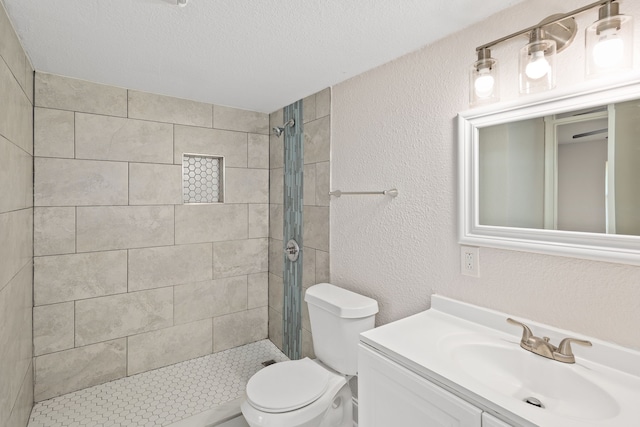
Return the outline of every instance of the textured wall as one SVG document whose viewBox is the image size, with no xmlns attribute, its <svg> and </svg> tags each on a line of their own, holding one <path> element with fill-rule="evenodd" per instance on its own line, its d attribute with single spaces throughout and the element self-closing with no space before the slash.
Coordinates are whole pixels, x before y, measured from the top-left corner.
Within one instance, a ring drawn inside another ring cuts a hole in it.
<svg viewBox="0 0 640 427">
<path fill-rule="evenodd" d="M 258 340 L 267 337 L 268 253 L 268 194 L 269 162 L 268 115 L 138 92 L 37 72 L 35 88 L 34 277 L 34 303 L 35 401 Z M 182 153 L 224 155 L 226 167 L 225 204 L 182 205 Z"/>
<path fill-rule="evenodd" d="M 303 221 L 303 294 L 310 285 L 329 281 L 329 224 L 330 138 L 330 122 L 331 92 L 329 88 L 303 99 L 304 131 Z M 270 139 L 270 230 L 269 253 L 269 338 L 282 350 L 283 277 L 283 226 L 284 152 L 283 139 L 271 134 Z M 307 305 L 303 301 L 303 322 L 302 355 L 312 357 L 313 351 Z M 283 122 L 283 109 L 270 114 L 270 127 L 281 126 Z"/>
<path fill-rule="evenodd" d="M 32 324 L 33 206 L 33 177 L 33 69 L 14 31 L 1 2 L 0 3 L 0 425 L 8 427 L 24 427 L 27 423 L 33 402 Z"/>
<path fill-rule="evenodd" d="M 585 2 L 577 0 L 558 2 L 530 0 L 422 49 L 336 86 L 332 90 L 332 187 L 344 190 L 378 190 L 397 187 L 400 193 L 396 199 L 377 197 L 337 199 L 331 203 L 331 275 L 334 283 L 376 298 L 381 306 L 378 323 L 386 323 L 429 308 L 431 294 L 435 293 L 522 316 L 638 349 L 640 342 L 640 267 L 485 248 L 480 249 L 480 279 L 460 275 L 460 250 L 457 240 L 457 200 L 456 113 L 468 109 L 468 71 L 475 58 L 476 46 L 538 22 L 549 15 L 583 6 Z M 578 20 L 581 29 L 572 45 L 558 57 L 558 87 L 565 88 L 584 80 L 584 27 L 597 19 L 596 10 L 579 15 Z M 500 60 L 502 100 L 517 98 L 517 53 L 527 40 L 517 38 L 493 48 L 494 56 Z M 640 15 L 640 1 L 620 1 L 622 12 L 634 16 L 636 21 L 636 65 L 640 65 L 640 31 L 637 26 Z"/>
</svg>

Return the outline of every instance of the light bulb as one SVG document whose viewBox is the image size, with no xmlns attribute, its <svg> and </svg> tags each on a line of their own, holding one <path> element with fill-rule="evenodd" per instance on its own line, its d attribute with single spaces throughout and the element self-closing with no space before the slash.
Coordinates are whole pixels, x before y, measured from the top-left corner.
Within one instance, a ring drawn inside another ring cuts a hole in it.
<svg viewBox="0 0 640 427">
<path fill-rule="evenodd" d="M 495 81 L 494 77 L 490 73 L 490 68 L 484 68 L 479 70 L 479 74 L 474 83 L 475 93 L 478 98 L 487 98 L 491 96 L 493 92 Z"/>
<path fill-rule="evenodd" d="M 531 61 L 527 64 L 525 72 L 527 76 L 531 79 L 536 80 L 541 78 L 548 74 L 550 70 L 550 65 L 544 55 L 544 51 L 540 50 L 533 53 Z"/>
<path fill-rule="evenodd" d="M 614 28 L 601 32 L 599 39 L 592 51 L 594 63 L 599 67 L 606 68 L 618 66 L 624 57 L 624 41 L 617 33 L 615 28 Z"/>
</svg>

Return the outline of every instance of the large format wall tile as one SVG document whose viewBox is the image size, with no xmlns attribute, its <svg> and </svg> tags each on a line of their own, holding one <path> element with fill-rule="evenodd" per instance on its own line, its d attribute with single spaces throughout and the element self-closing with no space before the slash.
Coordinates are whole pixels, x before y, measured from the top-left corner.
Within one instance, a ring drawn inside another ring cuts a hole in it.
<svg viewBox="0 0 640 427">
<path fill-rule="evenodd" d="M 157 163 L 173 163 L 173 128 L 171 124 L 77 113 L 75 118 L 76 140 L 76 158 L 81 159 L 112 160 Z"/>
<path fill-rule="evenodd" d="M 207 127 L 212 128 L 212 105 L 193 101 L 148 93 L 130 90 L 128 100 L 129 104 L 129 117 L 133 118 L 188 125 Z"/>
<path fill-rule="evenodd" d="M 182 167 L 178 165 L 166 165 L 135 163 L 130 163 L 129 168 L 129 205 L 147 205 L 178 204 L 182 203 Z"/>
<path fill-rule="evenodd" d="M 23 210 L 8 212 L 0 215 L 0 259 L 2 267 L 0 270 L 0 290 L 2 290 L 8 283 L 25 265 L 31 261 L 33 250 L 33 209 L 23 209 Z"/>
<path fill-rule="evenodd" d="M 120 88 L 45 73 L 37 72 L 35 78 L 35 98 L 36 106 L 58 109 L 123 117 L 127 117 L 127 90 Z"/>
<path fill-rule="evenodd" d="M 316 253 L 316 283 L 330 283 L 330 256 L 328 252 L 317 250 Z"/>
<path fill-rule="evenodd" d="M 46 158 L 36 158 L 34 166 L 35 170 L 34 189 L 34 201 L 36 206 L 76 206 L 99 205 L 126 205 L 128 201 L 128 168 L 126 163 Z"/>
<path fill-rule="evenodd" d="M 31 265 L 22 268 L 9 284 L 0 293 L 0 415 L 0 420 L 4 420 L 4 414 L 9 414 L 22 385 L 26 374 L 31 364 L 32 352 L 32 304 Z"/>
<path fill-rule="evenodd" d="M 284 168 L 284 137 L 276 137 L 275 135 L 271 135 L 269 140 L 270 142 L 270 169 Z"/>
<path fill-rule="evenodd" d="M 36 357 L 35 368 L 35 385 L 34 398 L 36 402 L 95 385 L 120 378 L 126 376 L 126 339 L 119 339 Z"/>
<path fill-rule="evenodd" d="M 282 241 L 284 231 L 283 227 L 284 223 L 284 205 L 270 204 L 270 216 L 269 220 L 270 224 L 270 237 L 277 239 Z"/>
<path fill-rule="evenodd" d="M 227 168 L 225 172 L 225 203 L 269 203 L 269 171 L 265 169 Z"/>
<path fill-rule="evenodd" d="M 127 354 L 128 364 L 128 376 L 154 369 L 210 354 L 213 347 L 213 326 L 210 319 L 200 321 L 128 337 L 128 350 Z"/>
<path fill-rule="evenodd" d="M 213 106 L 213 117 L 214 127 L 218 129 L 224 129 L 245 132 L 268 135 L 269 131 L 269 118 L 268 114 L 215 105 Z"/>
<path fill-rule="evenodd" d="M 174 245 L 174 206 L 113 206 L 111 207 L 77 207 L 77 251 L 81 252 L 148 247 Z"/>
<path fill-rule="evenodd" d="M 182 126 L 175 126 L 174 163 L 178 164 L 182 164 L 182 155 L 185 153 L 224 156 L 225 167 L 247 167 L 247 161 L 248 145 L 246 133 L 234 132 L 222 130 Z"/>
<path fill-rule="evenodd" d="M 34 155 L 42 157 L 75 158 L 74 113 L 70 111 L 42 108 L 34 108 Z"/>
<path fill-rule="evenodd" d="M 316 179 L 315 186 L 316 184 L 315 195 L 315 205 L 320 206 L 329 206 L 330 202 L 330 198 L 329 194 L 330 190 L 330 163 L 328 162 L 315 163 L 316 175 Z"/>
<path fill-rule="evenodd" d="M 330 117 L 325 117 L 305 124 L 304 131 L 304 162 L 305 164 L 322 162 L 330 160 Z"/>
<path fill-rule="evenodd" d="M 127 251 L 110 251 L 81 254 L 77 254 L 41 257 L 36 257 L 34 261 L 34 296 L 36 306 L 108 295 L 127 292 Z"/>
<path fill-rule="evenodd" d="M 0 182 L 6 190 L 2 192 L 2 197 L 0 197 L 0 213 L 31 207 L 33 202 L 33 159 L 31 155 L 4 138 L 0 135 Z"/>
<path fill-rule="evenodd" d="M 2 101 L 2 111 L 0 115 L 0 134 L 30 154 L 33 154 L 33 123 L 32 106 L 27 97 L 9 69 L 3 61 L 0 61 L 0 98 Z"/>
<path fill-rule="evenodd" d="M 31 363 L 24 376 L 22 386 L 12 409 L 7 427 L 23 427 L 28 424 L 30 415 L 34 400 L 33 387 L 34 389 L 33 372 L 33 363 Z"/>
<path fill-rule="evenodd" d="M 174 288 L 175 306 L 175 323 L 184 323 L 209 318 L 240 311 L 247 309 L 247 276 L 240 276 L 225 279 L 221 279 L 178 286 Z"/>
<path fill-rule="evenodd" d="M 329 251 L 329 207 L 305 206 L 303 214 L 304 219 L 303 230 L 303 239 L 305 246 L 307 246 L 327 252 Z"/>
<path fill-rule="evenodd" d="M 273 274 L 282 278 L 283 276 L 284 252 L 284 244 L 283 240 L 273 239 L 275 238 L 269 238 L 269 261 L 269 270 L 270 274 Z"/>
<path fill-rule="evenodd" d="M 271 342 L 282 351 L 283 349 L 283 332 L 282 313 L 279 312 L 269 307 L 268 312 L 268 336 Z"/>
<path fill-rule="evenodd" d="M 266 306 L 268 305 L 268 272 L 264 272 L 262 273 L 252 274 L 248 276 L 248 309 L 251 309 Z"/>
<path fill-rule="evenodd" d="M 303 201 L 304 205 L 315 205 L 316 193 L 316 169 L 315 164 L 308 164 L 304 165 L 303 180 Z"/>
<path fill-rule="evenodd" d="M 270 204 L 284 204 L 284 168 L 280 168 L 276 169 L 270 169 Z"/>
<path fill-rule="evenodd" d="M 67 254 L 75 252 L 75 241 L 76 237 L 75 232 L 76 223 L 75 216 L 75 207 L 38 207 L 34 209 L 34 256 Z"/>
<path fill-rule="evenodd" d="M 9 19 L 5 11 L 0 10 L 0 55 L 4 61 L 8 66 L 22 88 L 27 88 L 26 83 L 26 77 L 24 69 L 26 60 L 24 51 Z M 3 7 L 0 4 L 0 9 Z"/>
<path fill-rule="evenodd" d="M 29 100 L 32 105 L 34 104 L 34 88 L 35 72 L 33 67 L 28 57 L 26 57 L 25 64 L 26 79 L 26 84 L 25 91 Z"/>
<path fill-rule="evenodd" d="M 268 307 L 263 307 L 255 309 L 231 314 L 214 318 L 213 322 L 214 334 L 214 343 L 213 348 L 214 352 L 222 351 L 231 348 L 257 341 L 268 337 Z"/>
<path fill-rule="evenodd" d="M 176 244 L 196 243 L 243 239 L 248 238 L 248 212 L 247 205 L 214 204 L 210 205 L 190 205 L 176 206 L 175 213 L 176 217 L 175 222 Z"/>
<path fill-rule="evenodd" d="M 74 347 L 74 302 L 67 302 L 65 303 L 55 304 L 37 307 L 33 308 L 33 326 L 34 356 L 70 349 Z"/>
<path fill-rule="evenodd" d="M 321 118 L 330 115 L 331 109 L 331 88 L 327 88 L 322 91 L 316 94 L 316 118 Z"/>
<path fill-rule="evenodd" d="M 252 168 L 269 169 L 269 135 L 249 134 L 248 137 L 248 167 Z"/>
<path fill-rule="evenodd" d="M 214 278 L 219 278 L 258 273 L 268 271 L 268 239 L 249 239 L 245 240 L 218 242 L 214 243 L 214 255 L 213 260 L 214 274 Z"/>
<path fill-rule="evenodd" d="M 212 279 L 212 243 L 183 245 L 141 249 L 133 249 L 129 251 L 129 262 L 128 275 L 129 291 L 134 291 L 203 281 Z"/>
<path fill-rule="evenodd" d="M 268 283 L 269 305 L 272 308 L 281 313 L 284 310 L 283 306 L 284 300 L 284 287 L 283 278 L 274 274 L 269 273 Z"/>
<path fill-rule="evenodd" d="M 173 288 L 161 288 L 151 290 L 76 301 L 75 332 L 76 346 L 80 346 L 173 326 Z"/>
<path fill-rule="evenodd" d="M 269 204 L 249 204 L 249 231 L 248 238 L 254 238 L 269 237 Z"/>
</svg>

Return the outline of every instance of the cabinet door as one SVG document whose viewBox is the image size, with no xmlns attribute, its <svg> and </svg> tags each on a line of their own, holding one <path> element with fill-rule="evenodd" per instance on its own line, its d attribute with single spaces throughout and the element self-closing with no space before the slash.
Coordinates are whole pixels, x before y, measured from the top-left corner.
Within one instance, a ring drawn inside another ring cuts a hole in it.
<svg viewBox="0 0 640 427">
<path fill-rule="evenodd" d="M 482 412 L 482 427 L 513 427 L 513 426 L 493 416 L 488 413 L 484 412 L 483 414 Z"/>
<path fill-rule="evenodd" d="M 413 427 L 480 427 L 482 411 L 425 379 L 366 347 L 360 344 L 358 366 L 359 396 L 358 400 L 359 416 L 359 427 L 388 427 L 392 426 Z"/>
</svg>

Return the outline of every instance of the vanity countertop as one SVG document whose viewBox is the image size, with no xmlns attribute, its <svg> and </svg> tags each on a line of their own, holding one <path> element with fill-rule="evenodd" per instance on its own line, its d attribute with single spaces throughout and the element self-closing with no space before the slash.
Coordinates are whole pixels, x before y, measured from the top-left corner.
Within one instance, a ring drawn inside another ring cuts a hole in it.
<svg viewBox="0 0 640 427">
<path fill-rule="evenodd" d="M 379 327 L 361 334 L 361 341 L 399 364 L 483 409 L 505 420 L 528 426 L 586 427 L 591 426 L 626 427 L 640 424 L 640 352 L 511 315 L 434 295 L 430 310 Z M 573 346 L 576 364 L 566 364 L 531 353 L 519 347 L 522 329 L 506 323 L 507 317 L 513 317 L 529 325 L 537 336 L 550 337 L 551 343 L 557 344 L 564 337 L 575 337 L 592 341 L 593 347 Z M 528 397 L 536 397 L 546 408 L 536 407 L 522 401 Z"/>
</svg>

